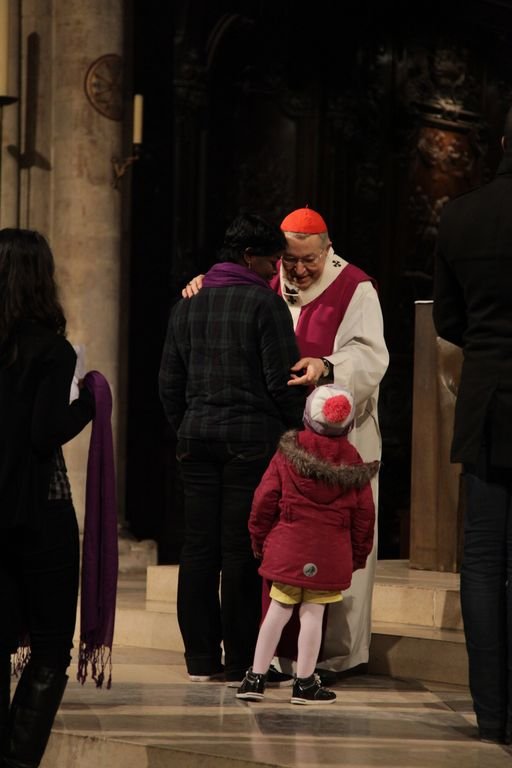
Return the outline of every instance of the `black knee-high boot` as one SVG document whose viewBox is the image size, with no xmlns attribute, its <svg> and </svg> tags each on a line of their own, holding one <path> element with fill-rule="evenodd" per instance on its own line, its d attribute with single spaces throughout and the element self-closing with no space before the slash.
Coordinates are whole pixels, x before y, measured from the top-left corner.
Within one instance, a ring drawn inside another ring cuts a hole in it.
<svg viewBox="0 0 512 768">
<path fill-rule="evenodd" d="M 52 726 L 68 680 L 64 670 L 34 665 L 29 661 L 19 680 L 10 708 L 7 735 L 2 755 L 4 768 L 38 768 L 43 755 L 50 735 Z"/>
<path fill-rule="evenodd" d="M 10 697 L 10 687 L 11 667 L 10 654 L 0 658 L 0 754 L 1 756 L 6 737 L 8 724 Z"/>
</svg>

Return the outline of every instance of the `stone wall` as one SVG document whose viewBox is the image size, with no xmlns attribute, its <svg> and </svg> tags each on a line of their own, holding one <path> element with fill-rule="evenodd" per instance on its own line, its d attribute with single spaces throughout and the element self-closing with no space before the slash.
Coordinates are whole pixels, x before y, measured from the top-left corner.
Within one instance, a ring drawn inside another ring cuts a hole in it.
<svg viewBox="0 0 512 768">
<path fill-rule="evenodd" d="M 106 79 L 102 114 L 86 94 L 85 81 L 92 64 L 107 54 L 114 54 L 113 61 L 122 64 L 123 42 L 123 0 L 25 0 L 20 4 L 10 0 L 10 52 L 9 87 L 19 98 L 18 102 L 3 108 L 1 199 L 0 226 L 18 226 L 40 230 L 49 240 L 56 259 L 58 284 L 68 323 L 68 337 L 71 343 L 85 345 L 86 370 L 97 369 L 106 376 L 112 388 L 114 401 L 113 424 L 118 463 L 123 462 L 120 413 L 125 405 L 120 394 L 125 362 L 120 355 L 120 316 L 125 310 L 120 301 L 124 261 L 121 257 L 121 235 L 122 193 L 112 186 L 112 156 L 122 157 L 122 115 L 118 108 L 123 106 L 123 89 L 115 72 L 99 71 Z M 90 430 L 90 426 L 64 448 L 78 517 L 83 522 L 85 473 Z"/>
</svg>

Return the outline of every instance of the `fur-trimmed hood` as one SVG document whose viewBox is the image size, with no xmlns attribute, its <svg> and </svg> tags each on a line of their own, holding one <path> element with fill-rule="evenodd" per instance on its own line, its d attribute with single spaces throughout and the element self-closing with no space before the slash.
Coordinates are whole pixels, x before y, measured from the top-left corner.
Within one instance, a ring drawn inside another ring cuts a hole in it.
<svg viewBox="0 0 512 768">
<path fill-rule="evenodd" d="M 259 572 L 266 579 L 317 590 L 345 590 L 350 585 L 353 570 L 363 567 L 372 548 L 375 524 L 375 508 L 370 480 L 379 469 L 379 461 L 364 464 L 357 450 L 346 437 L 328 437 L 307 429 L 299 431 L 289 431 L 283 435 L 278 448 L 254 493 L 249 523 L 249 530 L 254 551 L 264 553 Z"/>
<path fill-rule="evenodd" d="M 359 489 L 366 485 L 378 472 L 380 468 L 380 461 L 376 460 L 368 463 L 352 464 L 336 464 L 324 458 L 319 457 L 299 444 L 299 434 L 304 435 L 296 430 L 290 430 L 283 434 L 280 440 L 278 448 L 279 452 L 290 462 L 297 474 L 304 478 L 321 482 L 331 486 L 339 486 L 345 489 L 354 488 Z M 343 437 L 322 437 L 320 441 L 347 440 Z"/>
</svg>

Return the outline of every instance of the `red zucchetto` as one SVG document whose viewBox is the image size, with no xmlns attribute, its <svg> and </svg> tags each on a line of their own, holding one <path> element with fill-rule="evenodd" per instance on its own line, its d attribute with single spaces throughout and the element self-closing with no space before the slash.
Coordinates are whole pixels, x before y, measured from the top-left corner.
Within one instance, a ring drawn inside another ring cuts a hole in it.
<svg viewBox="0 0 512 768">
<path fill-rule="evenodd" d="M 294 232 L 308 234 L 317 234 L 327 232 L 327 226 L 321 215 L 308 207 L 304 207 L 293 211 L 284 218 L 280 226 L 281 230 L 287 232 Z"/>
</svg>

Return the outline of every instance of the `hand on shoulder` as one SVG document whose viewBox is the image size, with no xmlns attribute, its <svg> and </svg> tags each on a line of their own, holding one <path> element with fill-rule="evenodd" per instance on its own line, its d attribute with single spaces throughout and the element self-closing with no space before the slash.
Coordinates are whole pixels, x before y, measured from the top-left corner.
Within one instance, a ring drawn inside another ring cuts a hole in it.
<svg viewBox="0 0 512 768">
<path fill-rule="evenodd" d="M 181 293 L 183 298 L 192 298 L 193 296 L 198 294 L 202 287 L 204 275 L 200 274 L 191 279 L 183 289 Z"/>
</svg>

